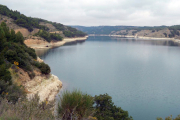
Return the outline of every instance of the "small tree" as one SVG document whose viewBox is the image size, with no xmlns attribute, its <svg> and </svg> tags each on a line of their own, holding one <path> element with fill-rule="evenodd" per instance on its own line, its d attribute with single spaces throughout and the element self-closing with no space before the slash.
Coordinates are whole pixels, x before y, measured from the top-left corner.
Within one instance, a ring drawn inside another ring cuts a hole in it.
<svg viewBox="0 0 180 120">
<path fill-rule="evenodd" d="M 107 94 L 97 96 L 96 95 L 94 99 L 95 103 L 95 108 L 96 112 L 95 113 L 95 117 L 99 118 L 97 119 L 100 120 L 122 120 L 120 119 L 125 120 L 132 120 L 132 119 L 131 115 L 129 118 L 128 111 L 125 111 L 120 108 L 121 107 L 116 107 L 112 101 L 112 97 L 110 96 L 106 93 Z"/>
<path fill-rule="evenodd" d="M 40 62 L 40 67 L 39 67 L 43 75 L 44 74 L 49 74 L 51 71 L 50 67 L 46 64 L 43 62 L 41 64 Z"/>
<path fill-rule="evenodd" d="M 20 42 L 18 43 L 24 44 L 24 38 L 21 32 L 17 32 L 16 35 L 16 40 L 15 38 L 16 41 L 14 42 Z"/>
</svg>

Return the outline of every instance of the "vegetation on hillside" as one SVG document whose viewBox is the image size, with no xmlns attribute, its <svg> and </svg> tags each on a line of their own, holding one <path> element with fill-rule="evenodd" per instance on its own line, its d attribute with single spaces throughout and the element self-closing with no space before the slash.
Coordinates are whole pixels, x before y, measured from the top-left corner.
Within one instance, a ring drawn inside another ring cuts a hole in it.
<svg viewBox="0 0 180 120">
<path fill-rule="evenodd" d="M 119 33 L 119 34 L 124 35 L 126 35 L 129 30 L 135 30 L 134 33 L 134 34 L 138 32 L 139 31 L 144 30 L 148 30 L 157 31 L 161 30 L 165 28 L 167 28 L 167 26 L 162 26 L 152 27 L 146 26 L 142 27 L 134 26 L 95 26 L 91 27 L 77 26 L 71 26 L 76 28 L 77 28 L 77 29 L 82 31 L 88 34 L 111 34 L 113 32 L 122 31 L 120 30 L 125 30 L 127 31 L 123 33 Z"/>
<path fill-rule="evenodd" d="M 10 10 L 8 7 L 1 5 L 0 6 L 0 14 L 4 15 L 13 19 L 14 19 L 16 24 L 22 27 L 23 27 L 27 28 L 30 32 L 33 31 L 33 28 L 37 28 L 45 30 L 49 30 L 47 27 L 39 25 L 40 20 L 35 18 L 27 17 L 19 12 L 17 11 Z"/>
<path fill-rule="evenodd" d="M 175 37 L 175 35 L 179 35 L 178 36 L 180 35 L 179 31 L 180 29 L 180 25 L 173 25 L 175 26 L 170 26 L 169 28 L 171 32 L 172 33 L 168 36 L 171 37 Z"/>
<path fill-rule="evenodd" d="M 120 108 L 115 106 L 112 102 L 112 101 L 111 97 L 107 94 L 97 96 L 93 97 L 91 95 L 85 94 L 78 90 L 73 90 L 75 91 L 67 91 L 63 92 L 58 102 L 58 105 L 55 110 L 55 114 L 52 113 L 53 102 L 48 103 L 48 101 L 39 102 L 39 98 L 36 94 L 29 102 L 27 99 L 23 100 L 20 100 L 14 104 L 15 103 L 9 103 L 4 99 L 0 99 L 0 119 L 4 120 L 9 119 L 9 120 L 13 119 L 20 120 L 56 120 L 54 119 L 61 120 L 81 120 L 85 119 L 92 120 L 133 120 L 132 117 L 128 117 L 128 112 L 123 110 Z"/>
<path fill-rule="evenodd" d="M 87 35 L 87 34 L 74 28 L 68 26 L 64 26 L 63 24 L 58 23 L 54 23 L 50 22 L 57 30 L 62 31 L 63 31 L 63 34 L 67 37 L 83 37 Z"/>
<path fill-rule="evenodd" d="M 54 33 L 50 33 L 46 31 L 42 30 L 38 30 L 40 31 L 34 35 L 37 36 L 39 36 L 43 38 L 47 41 L 50 42 L 51 40 L 62 41 L 63 38 L 58 34 Z"/>
<path fill-rule="evenodd" d="M 20 32 L 17 33 L 13 30 L 9 30 L 6 23 L 2 22 L 0 26 L 0 119 L 15 119 L 19 120 L 24 119 L 55 119 L 55 118 L 47 104 L 47 101 L 40 103 L 38 98 L 33 99 L 27 102 L 25 89 L 21 86 L 18 85 L 12 81 L 10 70 L 11 69 L 16 73 L 20 67 L 25 71 L 28 72 L 30 77 L 33 78 L 35 74 L 33 71 L 35 67 L 39 68 L 43 74 L 49 74 L 50 70 L 49 66 L 44 63 L 37 62 L 37 57 L 34 50 L 28 47 L 24 44 L 24 38 Z M 131 120 L 132 118 L 128 116 L 128 111 L 123 111 L 120 107 L 115 107 L 112 101 L 110 96 L 106 95 L 102 96 L 103 95 L 93 97 L 87 94 L 83 94 L 83 93 L 79 91 L 75 91 L 71 92 L 66 91 L 66 92 L 62 94 L 62 98 L 60 99 L 60 103 L 57 110 L 58 112 L 58 118 L 63 118 L 63 120 L 71 120 L 69 119 L 77 120 L 81 120 L 82 118 L 86 118 L 90 117 L 90 119 L 95 119 L 100 117 L 100 119 L 104 120 L 108 118 L 116 120 L 121 119 L 127 120 Z M 102 116 L 100 111 L 104 114 Z"/>
<path fill-rule="evenodd" d="M 132 35 L 134 35 L 139 32 L 143 30 L 150 30 L 152 33 L 157 32 L 161 30 L 168 29 L 170 30 L 170 34 L 164 33 L 163 33 L 165 37 L 167 37 L 172 38 L 176 36 L 180 36 L 180 25 L 176 25 L 172 26 L 156 26 L 152 27 L 146 26 L 142 27 L 134 26 L 100 26 L 94 27 L 96 26 L 91 27 L 77 26 L 71 26 L 74 27 L 88 34 L 105 34 L 107 35 L 115 33 L 119 35 L 128 35 L 128 31 L 133 30 L 132 33 Z M 118 32 L 122 30 L 123 30 L 125 31 L 123 32 Z"/>
<path fill-rule="evenodd" d="M 83 33 L 83 32 L 71 27 L 67 26 L 64 25 L 59 23 L 53 22 L 52 22 L 45 20 L 37 18 L 28 17 L 15 10 L 16 11 L 11 10 L 7 7 L 2 5 L 0 5 L 0 14 L 4 15 L 13 19 L 16 24 L 22 27 L 23 27 L 27 28 L 30 32 L 33 31 L 33 28 L 37 28 L 41 30 L 41 31 L 38 35 L 42 37 L 48 41 L 52 40 L 50 39 L 57 40 L 62 40 L 62 36 L 58 35 L 60 34 L 55 34 L 49 33 L 49 28 L 47 26 L 39 25 L 41 21 L 42 22 L 49 23 L 53 25 L 56 29 L 63 32 L 66 38 L 67 37 L 82 37 L 86 35 L 86 33 Z"/>
<path fill-rule="evenodd" d="M 59 31 L 62 31 L 65 37 L 83 37 L 87 35 L 87 34 L 74 28 L 67 26 L 64 25 L 59 23 L 47 21 L 48 20 L 42 20 L 41 18 L 41 22 L 43 22 L 51 24 Z"/>
<path fill-rule="evenodd" d="M 35 75 L 33 71 L 35 66 L 41 70 L 42 74 L 49 74 L 51 70 L 50 71 L 50 67 L 46 64 L 37 62 L 37 57 L 34 49 L 27 47 L 24 43 L 24 38 L 20 32 L 16 33 L 15 32 L 15 31 L 11 29 L 10 31 L 6 24 L 7 23 L 2 22 L 0 26 L 0 97 L 5 97 L 5 95 L 7 99 L 14 102 L 18 100 L 18 98 L 22 95 L 24 96 L 25 94 L 22 86 L 18 86 L 14 83 L 13 83 L 9 69 L 10 70 L 11 69 L 16 72 L 21 68 L 22 69 L 28 73 L 30 78 L 33 78 Z"/>
<path fill-rule="evenodd" d="M 80 120 L 84 119 L 93 120 L 132 120 L 134 119 L 130 116 L 129 118 L 128 111 L 127 111 L 122 110 L 119 106 L 118 108 L 112 101 L 112 97 L 107 94 L 105 94 L 93 97 L 91 95 L 85 94 L 78 90 L 73 90 L 75 91 L 64 91 L 58 101 L 58 106 L 54 107 L 56 112 L 53 115 L 52 109 L 54 105 L 53 102 L 48 102 L 47 100 L 40 102 L 39 103 L 39 98 L 37 94 L 29 101 L 26 99 L 23 100 L 21 99 L 15 103 L 11 103 L 6 100 L 7 94 L 4 100 L 0 96 L 0 120 L 37 120 L 35 119 L 42 120 L 56 120 L 54 119 L 61 120 Z M 166 117 L 165 120 L 180 120 L 180 115 L 173 119 L 171 114 L 171 116 Z M 162 120 L 164 119 L 158 117 L 157 120 Z"/>
<path fill-rule="evenodd" d="M 112 97 L 107 94 L 105 94 L 93 97 L 87 94 L 83 94 L 81 91 L 75 90 L 71 92 L 67 91 L 65 91 L 62 95 L 59 102 L 58 109 L 57 107 L 59 117 L 63 119 L 64 120 L 72 120 L 70 119 L 77 120 L 81 120 L 81 119 L 89 117 L 89 118 L 99 120 L 132 120 L 134 119 L 130 116 L 129 118 L 128 111 L 127 111 L 122 110 L 120 107 L 115 106 L 113 102 L 112 101 Z"/>
</svg>

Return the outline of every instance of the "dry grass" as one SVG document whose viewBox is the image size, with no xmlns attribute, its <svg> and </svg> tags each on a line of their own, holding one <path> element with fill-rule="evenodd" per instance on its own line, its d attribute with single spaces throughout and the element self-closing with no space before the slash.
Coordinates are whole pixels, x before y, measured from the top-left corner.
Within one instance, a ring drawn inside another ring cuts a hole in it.
<svg viewBox="0 0 180 120">
<path fill-rule="evenodd" d="M 22 101 L 20 100 L 15 104 L 10 103 L 5 99 L 1 99 L 0 102 L 0 120 L 53 120 L 55 119 L 51 109 L 53 106 L 53 104 L 46 101 L 39 103 L 39 97 L 36 95 L 33 99 L 29 101 L 27 100 Z"/>
</svg>

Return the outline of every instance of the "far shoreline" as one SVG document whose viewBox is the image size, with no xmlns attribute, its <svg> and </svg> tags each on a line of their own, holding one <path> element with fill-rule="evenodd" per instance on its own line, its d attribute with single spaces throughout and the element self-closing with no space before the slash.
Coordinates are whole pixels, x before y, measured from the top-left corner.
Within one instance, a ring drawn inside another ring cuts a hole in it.
<svg viewBox="0 0 180 120">
<path fill-rule="evenodd" d="M 126 38 L 133 38 L 139 40 L 137 39 L 143 40 L 141 39 L 148 40 L 170 40 L 180 44 L 180 39 L 170 38 L 162 38 L 152 37 L 138 36 L 133 36 L 119 35 L 113 35 L 99 34 L 100 35 L 94 34 L 89 34 L 89 36 L 106 36 L 113 37 Z"/>
</svg>

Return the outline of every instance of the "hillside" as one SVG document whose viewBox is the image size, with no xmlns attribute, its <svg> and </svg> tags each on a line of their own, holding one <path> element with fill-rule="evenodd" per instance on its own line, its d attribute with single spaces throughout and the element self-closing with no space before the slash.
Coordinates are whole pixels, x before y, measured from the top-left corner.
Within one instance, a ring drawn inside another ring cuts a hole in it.
<svg viewBox="0 0 180 120">
<path fill-rule="evenodd" d="M 36 54 L 34 49 L 27 47 L 24 43 L 24 38 L 20 32 L 15 33 L 15 32 L 12 28 L 11 31 L 4 21 L 0 25 L 0 98 L 6 98 L 8 101 L 15 102 L 21 97 L 21 98 L 25 98 L 26 94 L 28 98 L 38 93 L 39 96 L 41 101 L 47 100 L 52 101 L 61 88 L 62 84 L 60 80 L 55 76 L 50 74 L 51 70 L 49 66 L 39 59 Z"/>
<path fill-rule="evenodd" d="M 35 36 L 40 37 L 49 42 L 54 41 L 62 41 L 64 37 L 65 38 L 67 37 L 69 38 L 78 37 L 82 37 L 86 36 L 86 34 L 74 28 L 58 23 L 45 20 L 38 18 L 36 18 L 28 17 L 15 10 L 16 11 L 11 10 L 7 7 L 3 5 L 0 5 L 0 23 L 3 22 L 5 22 L 10 29 L 14 29 L 16 33 L 17 32 L 20 31 L 27 40 L 30 36 L 31 38 Z"/>
<path fill-rule="evenodd" d="M 138 37 L 139 36 L 144 37 L 148 37 L 165 38 L 173 38 L 180 39 L 180 25 L 176 25 L 174 26 L 160 26 L 152 27 L 146 26 L 142 27 L 138 26 L 95 26 L 91 27 L 77 26 L 71 26 L 73 27 L 84 32 L 88 34 L 99 35 L 115 35 L 130 36 L 134 36 Z"/>
</svg>

